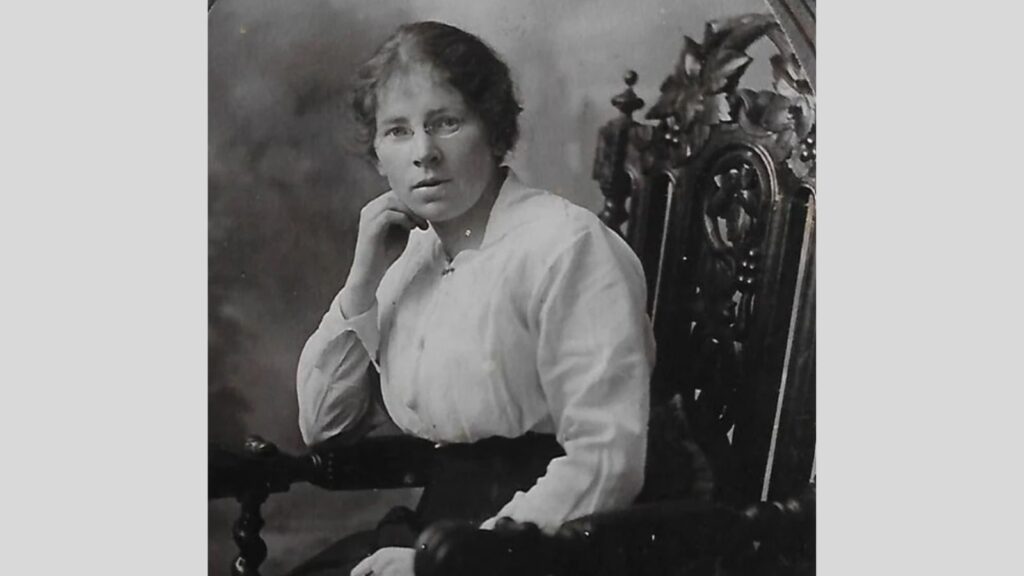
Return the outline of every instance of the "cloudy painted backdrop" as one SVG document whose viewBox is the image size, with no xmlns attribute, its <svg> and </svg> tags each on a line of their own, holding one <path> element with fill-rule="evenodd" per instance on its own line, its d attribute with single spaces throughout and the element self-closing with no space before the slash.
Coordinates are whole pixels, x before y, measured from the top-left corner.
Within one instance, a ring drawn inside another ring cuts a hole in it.
<svg viewBox="0 0 1024 576">
<path fill-rule="evenodd" d="M 209 14 L 209 243 L 210 329 L 209 440 L 236 446 L 247 433 L 259 433 L 292 453 L 301 450 L 294 393 L 294 374 L 299 350 L 348 272 L 360 206 L 387 188 L 374 169 L 353 152 L 343 98 L 351 72 L 399 23 L 435 18 L 479 34 L 508 60 L 523 103 L 522 140 L 509 161 L 526 181 L 547 188 L 597 212 L 603 199 L 589 175 L 598 127 L 616 114 L 608 100 L 623 88 L 622 73 L 631 67 L 639 73 L 638 94 L 651 104 L 658 86 L 675 62 L 684 33 L 699 40 L 706 20 L 768 9 L 760 0 L 649 0 L 638 2 L 603 0 L 544 1 L 472 0 L 458 1 L 218 0 Z M 298 487 L 271 499 L 264 509 L 269 524 L 263 532 L 272 550 L 262 572 L 270 576 L 282 573 L 300 558 L 353 529 L 371 526 L 389 505 L 414 502 L 415 492 L 328 494 Z M 229 536 L 237 505 L 222 500 L 210 503 L 210 573 L 226 574 L 234 549 Z M 755 59 L 745 83 L 759 89 L 770 84 L 766 42 L 750 50 Z"/>
</svg>

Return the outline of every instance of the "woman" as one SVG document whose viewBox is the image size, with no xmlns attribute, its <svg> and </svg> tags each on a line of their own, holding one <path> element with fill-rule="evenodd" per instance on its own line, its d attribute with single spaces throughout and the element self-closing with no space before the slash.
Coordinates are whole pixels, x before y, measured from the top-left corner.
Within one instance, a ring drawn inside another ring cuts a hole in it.
<svg viewBox="0 0 1024 576">
<path fill-rule="evenodd" d="M 364 429 L 374 413 L 374 391 L 368 369 L 371 364 L 380 372 L 380 395 L 388 415 L 404 432 L 447 445 L 472 443 L 493 437 L 514 438 L 554 435 L 559 447 L 506 502 L 466 514 L 490 529 L 499 517 L 534 523 L 551 532 L 571 518 L 628 505 L 641 489 L 645 461 L 649 378 L 653 361 L 653 337 L 644 311 L 645 285 L 640 263 L 627 245 L 589 212 L 547 192 L 526 186 L 501 162 L 517 141 L 519 111 L 507 66 L 479 38 L 446 24 L 423 22 L 401 27 L 360 70 L 353 99 L 354 114 L 365 132 L 369 153 L 392 189 L 368 203 L 361 212 L 354 260 L 347 280 L 303 350 L 298 367 L 300 426 L 305 442 L 313 444 L 347 431 Z M 359 563 L 351 574 L 412 574 L 413 549 L 386 546 Z"/>
</svg>

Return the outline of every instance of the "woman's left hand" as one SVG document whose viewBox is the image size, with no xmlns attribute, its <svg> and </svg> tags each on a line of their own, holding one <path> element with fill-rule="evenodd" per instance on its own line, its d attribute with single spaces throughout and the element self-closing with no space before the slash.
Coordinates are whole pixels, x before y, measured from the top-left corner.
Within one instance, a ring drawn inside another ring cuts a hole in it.
<svg viewBox="0 0 1024 576">
<path fill-rule="evenodd" d="M 358 564 L 351 572 L 351 576 L 414 576 L 414 560 L 415 550 L 411 548 L 387 547 L 379 550 Z"/>
</svg>

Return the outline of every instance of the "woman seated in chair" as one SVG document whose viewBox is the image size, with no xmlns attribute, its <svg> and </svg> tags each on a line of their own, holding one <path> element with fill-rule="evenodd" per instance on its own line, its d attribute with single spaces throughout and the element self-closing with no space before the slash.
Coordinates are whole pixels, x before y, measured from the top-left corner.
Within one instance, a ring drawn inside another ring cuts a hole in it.
<svg viewBox="0 0 1024 576">
<path fill-rule="evenodd" d="M 311 445 L 347 432 L 366 430 L 382 409 L 403 432 L 448 446 L 464 446 L 428 488 L 419 507 L 419 525 L 442 517 L 465 519 L 489 530 L 501 517 L 534 524 L 549 532 L 576 517 L 629 505 L 642 488 L 646 449 L 650 374 L 653 361 L 653 339 L 645 308 L 645 284 L 640 263 L 627 244 L 589 212 L 551 193 L 525 185 L 502 161 L 517 141 L 519 108 L 507 65 L 478 38 L 453 26 L 425 21 L 401 27 L 360 70 L 351 101 L 370 156 L 391 187 L 362 208 L 354 257 L 348 278 L 304 348 L 297 368 L 300 427 L 305 441 Z M 413 574 L 413 542 L 383 542 L 372 537 L 334 549 L 335 573 L 370 574 Z M 472 449 L 498 437 L 507 461 L 490 461 Z M 517 442 L 537 456 L 523 460 Z M 379 392 L 372 371 L 379 372 Z"/>
</svg>

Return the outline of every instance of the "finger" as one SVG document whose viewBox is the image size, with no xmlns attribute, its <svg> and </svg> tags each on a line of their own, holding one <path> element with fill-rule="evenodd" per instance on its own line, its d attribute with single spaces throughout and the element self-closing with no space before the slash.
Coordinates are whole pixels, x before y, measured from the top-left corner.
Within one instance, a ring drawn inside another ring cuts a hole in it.
<svg viewBox="0 0 1024 576">
<path fill-rule="evenodd" d="M 427 220 L 417 215 L 413 214 L 410 216 L 416 224 L 416 227 L 422 230 L 426 230 L 429 228 L 429 224 Z"/>
<path fill-rule="evenodd" d="M 373 554 L 360 562 L 350 571 L 350 576 L 369 576 L 373 574 L 373 570 L 372 568 L 376 554 Z"/>
<path fill-rule="evenodd" d="M 394 210 L 388 210 L 381 215 L 381 218 L 386 224 L 399 226 L 406 230 L 410 230 L 418 226 L 412 217 L 405 213 Z"/>
<path fill-rule="evenodd" d="M 416 227 L 426 230 L 428 227 L 428 221 L 418 215 L 406 204 L 401 199 L 398 195 L 391 192 L 388 198 L 388 208 L 402 212 L 408 215 L 415 223 Z"/>
<path fill-rule="evenodd" d="M 411 576 L 413 572 L 414 556 L 415 552 L 412 548 L 402 547 L 388 547 L 378 550 L 377 554 L 378 560 L 375 564 L 375 576 L 379 574 L 398 576 Z"/>
<path fill-rule="evenodd" d="M 424 230 L 428 229 L 428 221 L 419 216 L 404 206 L 391 207 L 390 210 L 400 212 L 406 215 L 411 221 L 414 227 Z"/>
<path fill-rule="evenodd" d="M 363 208 L 363 212 L 368 215 L 376 215 L 386 210 L 393 205 L 394 199 L 394 192 L 388 191 L 376 197 L 365 204 Z"/>
</svg>

